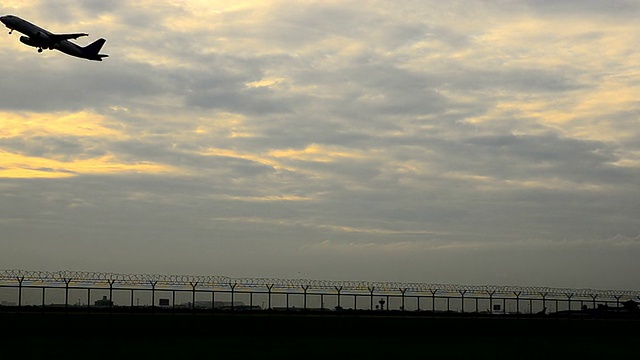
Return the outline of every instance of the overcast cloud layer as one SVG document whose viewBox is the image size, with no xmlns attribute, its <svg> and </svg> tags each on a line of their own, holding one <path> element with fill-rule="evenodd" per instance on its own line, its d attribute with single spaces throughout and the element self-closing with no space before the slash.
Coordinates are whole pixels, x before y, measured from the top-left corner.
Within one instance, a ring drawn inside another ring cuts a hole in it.
<svg viewBox="0 0 640 360">
<path fill-rule="evenodd" d="M 87 32 L 91 35 L 76 42 L 83 45 L 102 36 L 108 40 L 102 52 L 111 55 L 102 63 L 73 58 L 52 50 L 41 54 L 19 42 L 19 34 L 0 36 L 0 268 L 359 280 L 638 289 L 640 246 L 640 22 L 640 2 L 628 0 L 594 1 L 557 0 L 435 1 L 62 1 L 4 1 L 0 13 L 16 15 L 54 32 Z"/>
</svg>

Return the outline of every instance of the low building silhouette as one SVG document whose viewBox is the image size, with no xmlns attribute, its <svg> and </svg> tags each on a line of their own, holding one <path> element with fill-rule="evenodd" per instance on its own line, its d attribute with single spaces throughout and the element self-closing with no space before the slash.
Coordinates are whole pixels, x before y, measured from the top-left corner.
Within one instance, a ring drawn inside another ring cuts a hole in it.
<svg viewBox="0 0 640 360">
<path fill-rule="evenodd" d="M 107 298 L 107 296 L 103 296 L 103 298 L 94 302 L 94 306 L 97 307 L 109 307 L 113 306 L 113 301 Z"/>
</svg>

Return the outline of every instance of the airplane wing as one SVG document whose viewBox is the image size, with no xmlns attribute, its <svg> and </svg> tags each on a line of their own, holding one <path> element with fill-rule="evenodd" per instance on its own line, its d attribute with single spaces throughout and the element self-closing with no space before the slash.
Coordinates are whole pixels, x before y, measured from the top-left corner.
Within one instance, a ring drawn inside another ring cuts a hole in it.
<svg viewBox="0 0 640 360">
<path fill-rule="evenodd" d="M 80 38 L 78 37 L 88 36 L 88 34 L 84 33 L 73 33 L 71 34 L 53 34 L 49 35 L 49 38 L 54 42 L 59 42 L 64 40 L 75 39 Z"/>
</svg>

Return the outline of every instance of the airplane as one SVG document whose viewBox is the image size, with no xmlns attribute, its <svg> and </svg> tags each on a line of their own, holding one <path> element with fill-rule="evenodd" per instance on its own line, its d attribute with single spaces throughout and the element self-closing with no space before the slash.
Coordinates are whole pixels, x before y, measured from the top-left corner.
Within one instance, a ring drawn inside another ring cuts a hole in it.
<svg viewBox="0 0 640 360">
<path fill-rule="evenodd" d="M 6 15 L 1 17 L 0 20 L 10 30 L 9 34 L 12 34 L 14 30 L 26 35 L 20 37 L 20 41 L 24 44 L 29 46 L 36 47 L 40 54 L 46 47 L 50 50 L 55 49 L 72 56 L 101 62 L 103 58 L 109 55 L 99 53 L 106 40 L 101 38 L 90 44 L 84 47 L 78 45 L 69 41 L 71 39 L 75 39 L 89 35 L 85 33 L 54 34 L 14 15 Z"/>
</svg>

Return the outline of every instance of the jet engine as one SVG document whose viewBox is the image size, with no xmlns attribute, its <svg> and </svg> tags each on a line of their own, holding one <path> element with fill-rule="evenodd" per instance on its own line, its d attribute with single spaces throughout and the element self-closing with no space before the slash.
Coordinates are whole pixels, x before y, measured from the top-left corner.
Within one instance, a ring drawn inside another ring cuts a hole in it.
<svg viewBox="0 0 640 360">
<path fill-rule="evenodd" d="M 28 45 L 29 46 L 37 47 L 39 46 L 37 42 L 29 37 L 25 36 L 21 36 L 19 40 L 24 44 Z"/>
<path fill-rule="evenodd" d="M 45 48 L 49 46 L 49 44 L 47 41 L 43 41 L 39 39 L 35 39 L 30 37 L 25 36 L 21 36 L 19 40 L 24 44 L 30 46 L 35 47 L 40 49 Z"/>
</svg>

